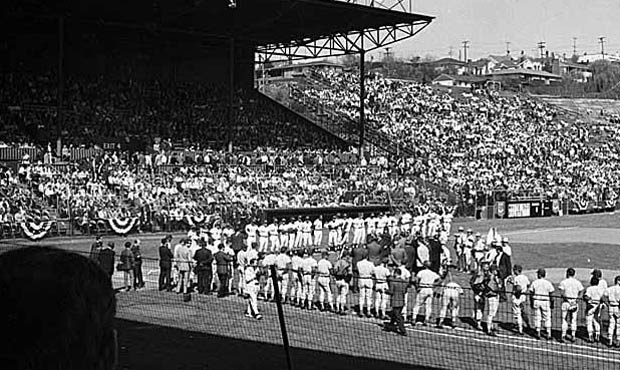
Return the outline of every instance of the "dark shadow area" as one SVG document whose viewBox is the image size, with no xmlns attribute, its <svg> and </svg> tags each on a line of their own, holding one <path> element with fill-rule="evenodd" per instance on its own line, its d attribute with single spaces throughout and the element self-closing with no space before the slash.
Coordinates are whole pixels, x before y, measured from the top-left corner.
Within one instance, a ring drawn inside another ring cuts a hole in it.
<svg viewBox="0 0 620 370">
<path fill-rule="evenodd" d="M 228 369 L 242 370 L 247 369 L 287 369 L 286 358 L 282 347 L 270 344 L 212 335 L 139 322 L 117 319 L 119 347 L 119 360 L 118 369 L 207 369 L 211 370 Z M 374 370 L 381 369 L 434 369 L 427 367 L 421 367 L 407 364 L 298 348 L 291 348 L 291 354 L 294 370 L 317 369 L 327 370 L 336 369 Z"/>
</svg>

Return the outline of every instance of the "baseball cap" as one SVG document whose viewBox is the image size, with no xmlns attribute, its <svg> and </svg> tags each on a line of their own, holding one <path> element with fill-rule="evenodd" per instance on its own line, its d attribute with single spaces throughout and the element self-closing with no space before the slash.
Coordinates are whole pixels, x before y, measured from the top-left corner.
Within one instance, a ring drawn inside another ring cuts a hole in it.
<svg viewBox="0 0 620 370">
<path fill-rule="evenodd" d="M 544 277 L 545 275 L 546 277 L 546 270 L 544 268 L 540 268 L 537 270 L 537 274 Z"/>
</svg>

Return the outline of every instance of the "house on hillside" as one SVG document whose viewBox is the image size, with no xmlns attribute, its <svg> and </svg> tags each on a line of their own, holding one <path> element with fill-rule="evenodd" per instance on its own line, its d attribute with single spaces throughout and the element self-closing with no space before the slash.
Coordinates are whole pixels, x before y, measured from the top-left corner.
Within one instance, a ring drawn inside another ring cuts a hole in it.
<svg viewBox="0 0 620 370">
<path fill-rule="evenodd" d="M 523 57 L 517 64 L 517 68 L 519 68 L 537 71 L 544 71 L 545 61 L 543 58 L 539 58 Z"/>
<path fill-rule="evenodd" d="M 492 71 L 506 69 L 513 69 L 518 67 L 516 60 L 509 54 L 500 56 L 496 55 L 489 55 L 487 59 L 490 61 L 490 70 Z"/>
<path fill-rule="evenodd" d="M 546 84 L 562 80 L 562 76 L 557 74 L 550 73 L 545 71 L 538 71 L 520 68 L 515 69 L 508 69 L 491 72 L 488 76 L 496 80 L 511 80 L 516 81 L 522 83 L 529 83 L 537 81 Z"/>
<path fill-rule="evenodd" d="M 578 63 L 574 63 L 568 60 L 557 59 L 552 61 L 552 72 L 561 76 L 571 78 L 576 81 L 581 82 L 586 82 L 592 77 L 592 73 L 589 66 L 582 64 Z"/>
<path fill-rule="evenodd" d="M 453 58 L 445 57 L 447 58 L 443 58 L 427 63 L 432 67 L 433 67 L 435 71 L 441 73 L 445 73 L 453 75 L 462 75 L 466 72 L 467 68 L 467 63 Z"/>
<path fill-rule="evenodd" d="M 476 76 L 456 75 L 442 74 L 436 78 L 432 82 L 432 84 L 447 87 L 452 87 L 473 88 L 482 87 L 488 79 L 483 77 Z"/>
</svg>

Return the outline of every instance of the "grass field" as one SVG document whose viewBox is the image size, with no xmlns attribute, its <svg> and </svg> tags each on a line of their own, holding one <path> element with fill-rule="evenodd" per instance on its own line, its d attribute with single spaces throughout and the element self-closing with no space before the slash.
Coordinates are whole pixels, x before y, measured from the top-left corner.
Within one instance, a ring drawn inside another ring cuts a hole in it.
<svg viewBox="0 0 620 370">
<path fill-rule="evenodd" d="M 557 368 L 601 369 L 620 368 L 620 350 L 608 348 L 602 344 L 589 344 L 584 341 L 585 332 L 583 312 L 579 316 L 578 341 L 574 344 L 562 344 L 555 341 L 537 341 L 530 336 L 520 337 L 512 333 L 510 306 L 502 303 L 496 320 L 501 327 L 499 337 L 489 337 L 472 329 L 472 305 L 470 293 L 465 292 L 456 331 L 431 327 L 409 327 L 407 338 L 383 332 L 381 320 L 303 310 L 285 305 L 284 310 L 295 368 L 408 368 L 421 367 L 465 369 L 494 369 L 499 367 L 520 369 Z M 121 369 L 160 368 L 164 369 L 285 368 L 282 340 L 274 303 L 260 302 L 265 319 L 257 321 L 243 317 L 245 302 L 239 297 L 216 298 L 212 296 L 195 296 L 190 303 L 183 303 L 179 295 L 156 291 L 157 261 L 146 260 L 144 268 L 147 287 L 142 291 L 118 294 L 119 339 L 121 343 Z M 550 280 L 556 284 L 561 280 L 567 267 L 577 267 L 578 277 L 586 284 L 592 268 L 601 268 L 605 279 L 611 284 L 614 275 L 620 274 L 620 214 L 604 214 L 537 219 L 484 221 L 456 220 L 452 228 L 463 226 L 485 234 L 492 225 L 510 238 L 513 249 L 513 263 L 520 263 L 531 274 L 539 267 L 547 268 Z M 91 238 L 72 239 L 48 239 L 38 243 L 20 241 L 3 245 L 52 245 L 83 252 L 88 251 Z M 160 235 L 137 235 L 142 241 L 143 255 L 156 258 Z M 553 313 L 554 336 L 559 337 L 560 313 L 558 303 Z M 124 238 L 104 238 L 116 242 L 118 254 Z M 467 275 L 460 275 L 456 278 L 466 286 Z M 603 336 L 606 337 L 606 314 L 603 314 Z M 114 276 L 114 285 L 121 285 L 120 276 Z M 409 311 L 414 299 L 411 293 Z"/>
</svg>

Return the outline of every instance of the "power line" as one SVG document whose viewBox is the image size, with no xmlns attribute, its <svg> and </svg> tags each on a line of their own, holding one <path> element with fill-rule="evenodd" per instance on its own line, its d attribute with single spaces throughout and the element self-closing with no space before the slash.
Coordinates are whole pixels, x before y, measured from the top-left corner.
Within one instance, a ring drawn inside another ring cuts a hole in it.
<svg viewBox="0 0 620 370">
<path fill-rule="evenodd" d="M 605 59 L 604 49 L 604 45 L 606 37 L 602 36 L 600 37 L 599 38 L 599 42 L 601 46 L 601 54 L 603 59 Z"/>
<path fill-rule="evenodd" d="M 540 55 L 541 59 L 544 58 L 544 54 L 545 44 L 547 44 L 543 41 L 539 41 L 537 45 L 538 45 L 538 49 L 540 49 Z"/>
<path fill-rule="evenodd" d="M 577 54 L 577 37 L 573 37 L 572 40 L 573 38 L 573 55 L 576 56 Z"/>
<path fill-rule="evenodd" d="M 467 58 L 467 49 L 469 48 L 468 43 L 469 45 L 469 41 L 465 40 L 461 43 L 463 44 L 464 56 L 464 60 L 467 64 L 468 59 Z"/>
</svg>

